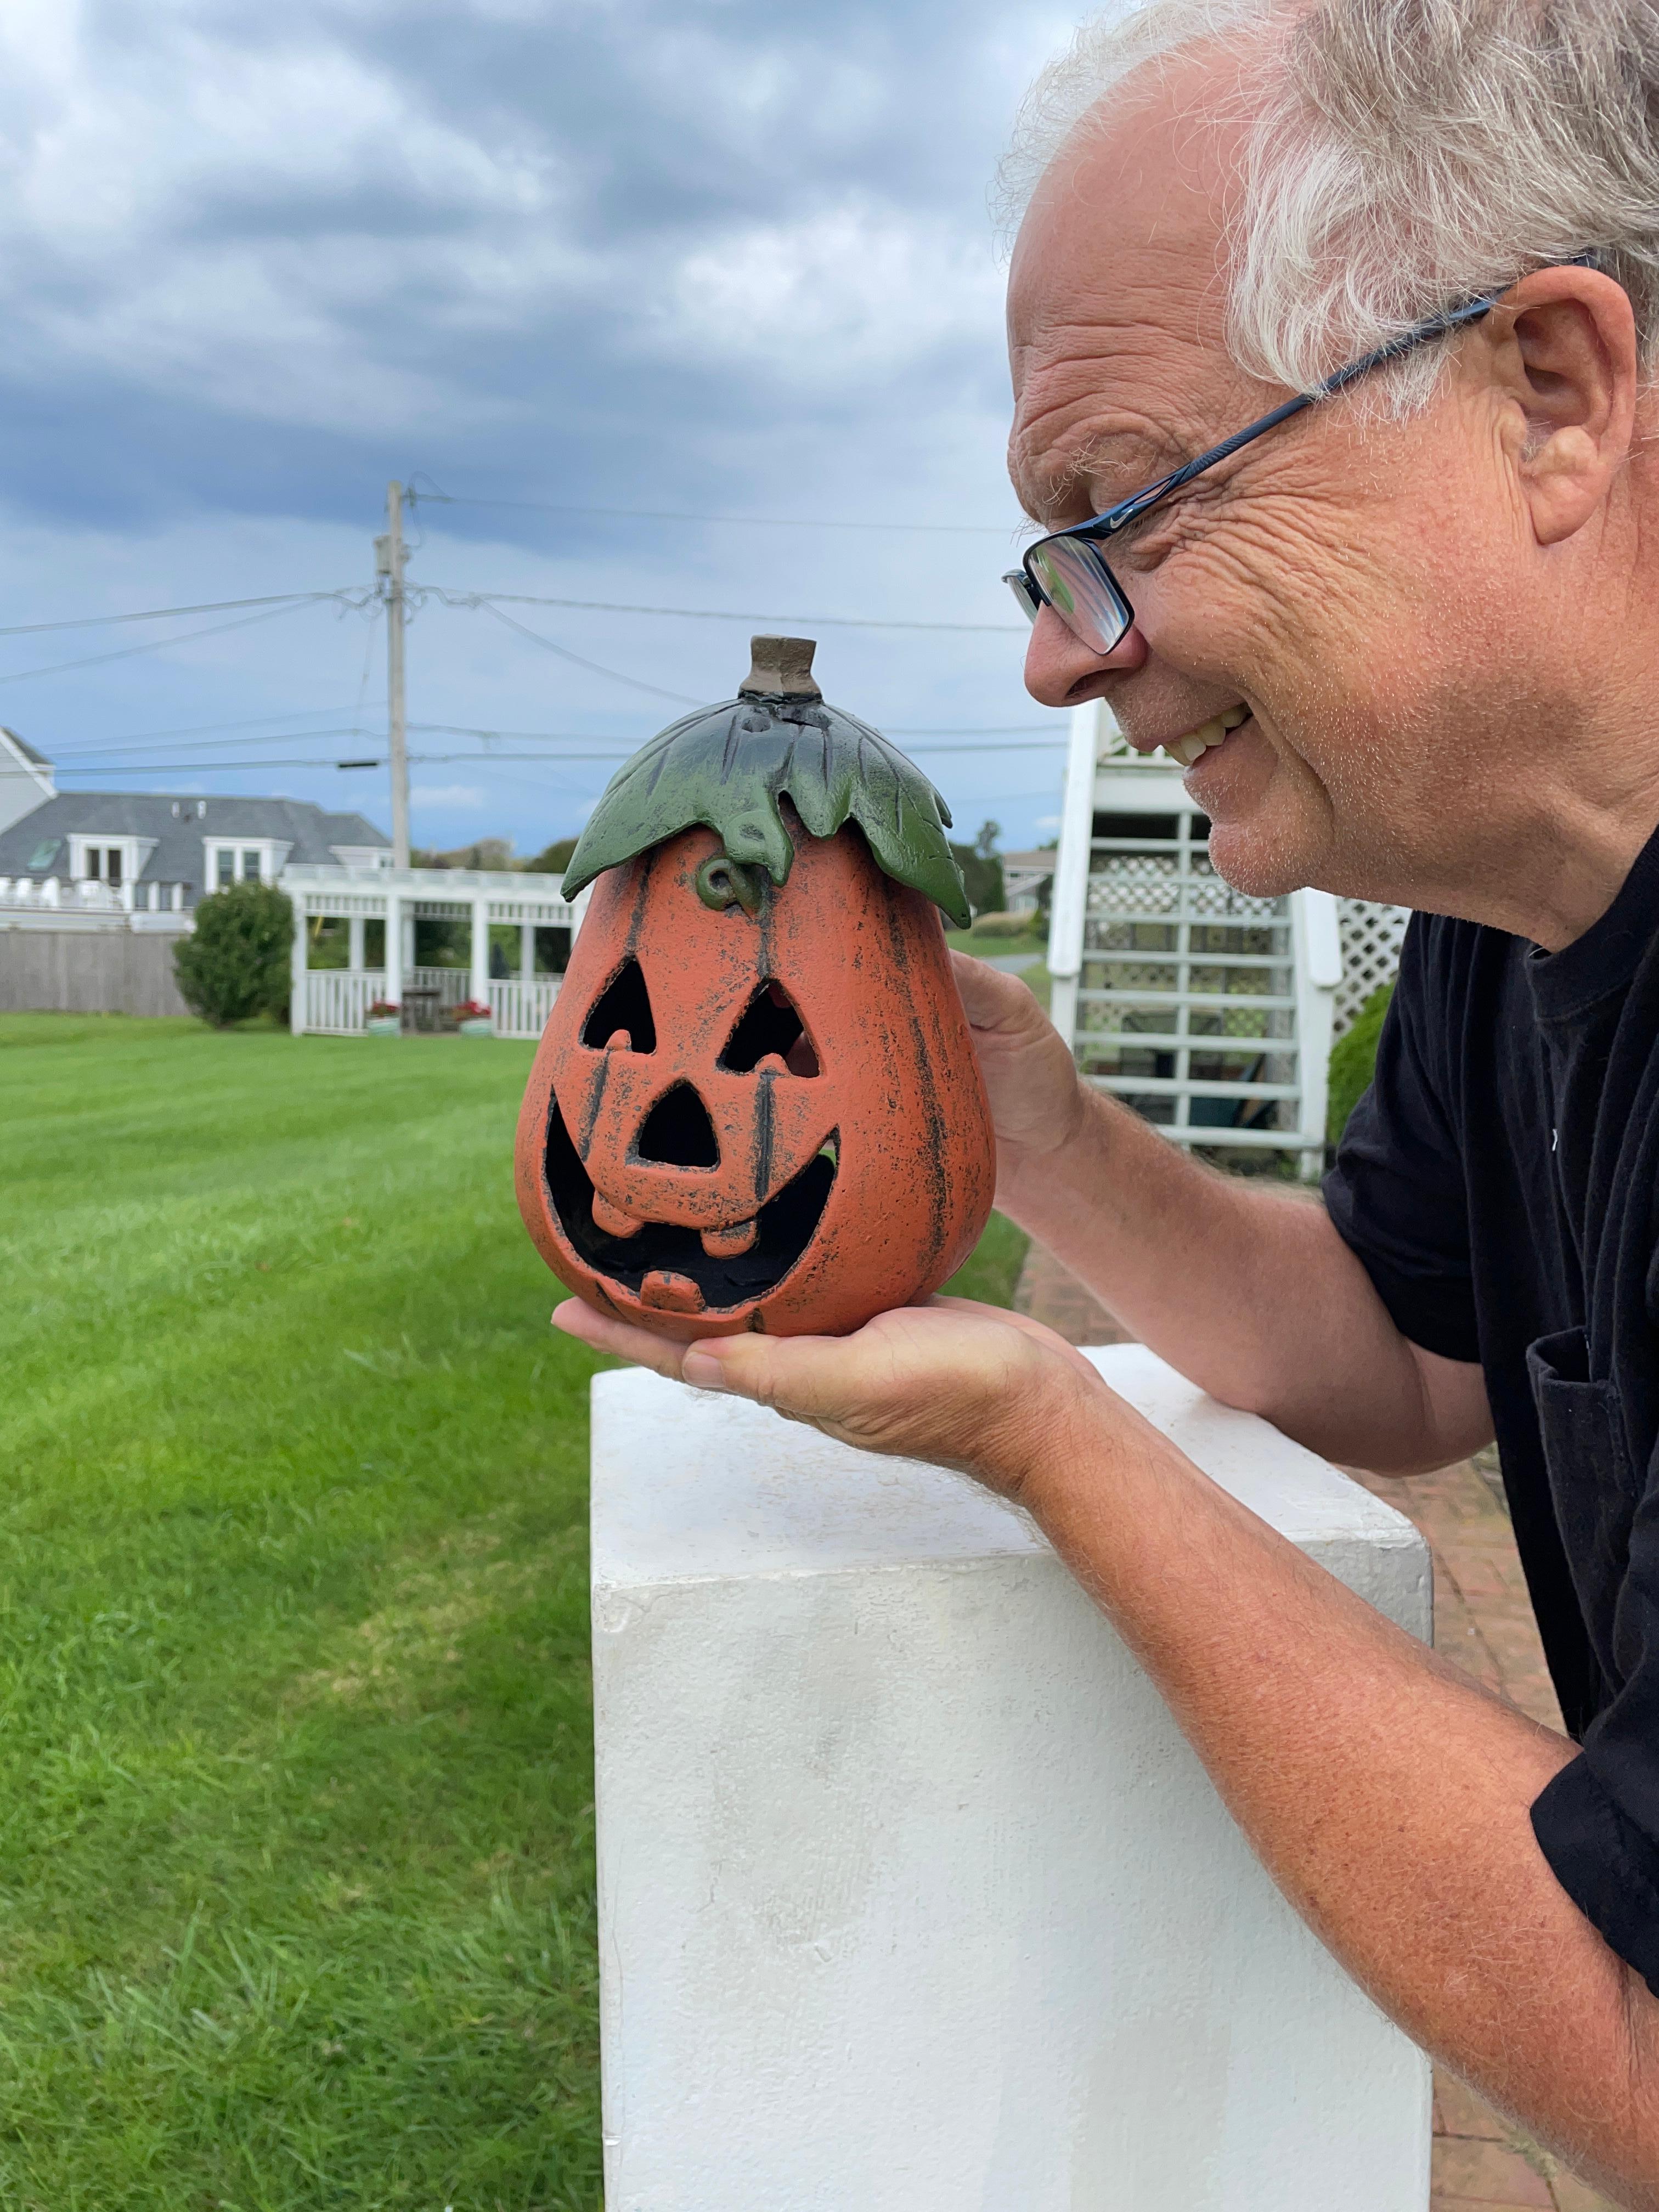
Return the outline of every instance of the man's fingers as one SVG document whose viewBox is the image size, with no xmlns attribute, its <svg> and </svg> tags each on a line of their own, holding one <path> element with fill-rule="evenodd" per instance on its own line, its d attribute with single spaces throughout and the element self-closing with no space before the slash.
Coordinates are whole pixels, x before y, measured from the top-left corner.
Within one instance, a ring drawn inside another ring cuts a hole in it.
<svg viewBox="0 0 1659 2212">
<path fill-rule="evenodd" d="M 703 1340 L 687 1348 L 682 1377 L 695 1387 L 731 1392 L 773 1407 L 783 1413 L 809 1419 L 832 1416 L 844 1407 L 847 1399 L 848 1340 L 817 1336 L 780 1338 L 749 1333 L 740 1336 Z"/>
<path fill-rule="evenodd" d="M 598 1350 L 644 1366 L 672 1379 L 682 1379 L 684 1346 L 603 1314 L 573 1297 L 555 1308 L 550 1319 L 555 1328 Z"/>
<path fill-rule="evenodd" d="M 951 957 L 956 979 L 972 1029 L 1015 1030 L 1030 1025 L 1030 1010 L 1037 1005 L 1030 990 L 1016 977 L 988 966 L 988 963 L 954 951 Z"/>
</svg>

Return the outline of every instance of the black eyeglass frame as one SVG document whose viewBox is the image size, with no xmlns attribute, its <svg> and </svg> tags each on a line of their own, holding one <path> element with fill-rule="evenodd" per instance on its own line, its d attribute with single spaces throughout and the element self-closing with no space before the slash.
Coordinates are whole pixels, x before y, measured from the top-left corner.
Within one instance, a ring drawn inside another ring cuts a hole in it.
<svg viewBox="0 0 1659 2212">
<path fill-rule="evenodd" d="M 1049 605 L 1090 649 L 1103 653 L 1114 650 L 1134 623 L 1133 607 L 1097 546 L 1200 475 L 1297 414 L 1337 395 L 1362 377 L 1434 339 L 1485 318 L 1504 297 L 1501 290 L 1438 313 L 1361 359 L 1338 370 L 1310 392 L 1297 395 L 1217 445 L 1094 518 L 1037 539 L 1024 550 L 1019 568 L 1003 577 L 1033 624 L 1042 605 Z M 1109 592 L 1121 623 L 1109 643 L 1099 644 L 1082 636 L 1036 576 L 1031 563 L 1045 547 L 1068 541 L 1087 550 L 1091 567 Z M 1591 264 L 1593 256 L 1583 256 L 1577 265 Z"/>
</svg>

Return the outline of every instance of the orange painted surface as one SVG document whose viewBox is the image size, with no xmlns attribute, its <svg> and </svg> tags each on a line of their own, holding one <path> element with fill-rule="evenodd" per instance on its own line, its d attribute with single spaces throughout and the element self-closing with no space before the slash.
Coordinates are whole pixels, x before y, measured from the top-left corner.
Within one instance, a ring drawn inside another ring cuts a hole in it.
<svg viewBox="0 0 1659 2212">
<path fill-rule="evenodd" d="M 694 828 L 599 878 L 533 1067 L 520 1121 L 516 1174 L 520 1209 L 538 1248 L 561 1280 L 594 1305 L 679 1339 L 755 1328 L 778 1334 L 845 1333 L 880 1311 L 927 1297 L 962 1263 L 982 1231 L 994 1192 L 994 1142 L 987 1101 L 935 906 L 878 869 L 856 829 L 815 841 L 793 824 L 798 858 L 784 887 L 765 884 L 757 915 L 704 906 L 693 884 L 697 868 L 720 848 L 714 831 Z M 782 1046 L 743 1064 L 770 1036 Z M 791 1046 L 792 1007 L 805 1033 Z"/>
</svg>

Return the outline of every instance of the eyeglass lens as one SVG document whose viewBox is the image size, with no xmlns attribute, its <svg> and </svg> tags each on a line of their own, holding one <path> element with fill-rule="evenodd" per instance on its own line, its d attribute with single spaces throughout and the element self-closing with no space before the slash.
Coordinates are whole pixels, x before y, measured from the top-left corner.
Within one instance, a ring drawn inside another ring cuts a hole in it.
<svg viewBox="0 0 1659 2212">
<path fill-rule="evenodd" d="M 1048 602 L 1076 636 L 1094 653 L 1107 653 L 1120 642 L 1133 622 L 1133 612 L 1094 545 L 1083 539 L 1058 538 L 1042 542 L 1027 557 Z"/>
</svg>

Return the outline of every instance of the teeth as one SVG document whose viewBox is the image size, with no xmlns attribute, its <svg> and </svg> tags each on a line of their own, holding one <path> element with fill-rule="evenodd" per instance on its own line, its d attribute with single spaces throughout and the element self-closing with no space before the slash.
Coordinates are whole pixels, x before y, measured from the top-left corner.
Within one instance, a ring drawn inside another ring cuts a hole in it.
<svg viewBox="0 0 1659 2212">
<path fill-rule="evenodd" d="M 705 1298 L 700 1287 L 690 1278 L 676 1272 L 657 1269 L 645 1274 L 639 1294 L 641 1304 L 662 1312 L 693 1315 L 701 1314 L 705 1309 Z"/>
<path fill-rule="evenodd" d="M 1249 718 L 1249 709 L 1241 705 L 1227 710 L 1179 738 L 1167 743 L 1162 750 L 1185 768 L 1189 768 L 1208 750 L 1222 744 L 1229 733 Z"/>
<path fill-rule="evenodd" d="M 705 1229 L 701 1233 L 701 1240 L 706 1254 L 712 1258 L 738 1256 L 750 1250 L 755 1243 L 758 1233 L 757 1219 L 752 1218 L 743 1222 Z"/>
<path fill-rule="evenodd" d="M 619 1237 L 628 1237 L 637 1234 L 643 1224 L 611 1203 L 601 1194 L 596 1191 L 592 1201 L 592 1216 L 595 1225 L 602 1234 Z"/>
</svg>

